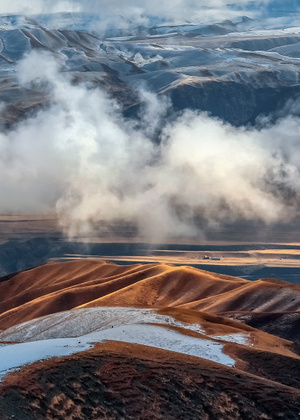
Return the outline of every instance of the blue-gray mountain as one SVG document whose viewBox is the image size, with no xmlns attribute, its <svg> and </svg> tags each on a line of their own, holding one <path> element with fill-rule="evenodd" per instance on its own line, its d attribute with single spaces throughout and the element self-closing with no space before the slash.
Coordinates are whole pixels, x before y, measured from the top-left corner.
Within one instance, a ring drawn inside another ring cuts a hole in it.
<svg viewBox="0 0 300 420">
<path fill-rule="evenodd" d="M 108 91 L 122 106 L 126 115 L 137 115 L 140 103 L 135 86 L 142 84 L 160 95 L 167 95 L 171 100 L 174 108 L 179 111 L 188 108 L 206 111 L 235 125 L 254 124 L 260 115 L 271 115 L 275 118 L 287 101 L 297 99 L 300 92 L 300 29 L 291 24 L 290 28 L 285 27 L 291 10 L 297 15 L 298 3 L 291 1 L 281 9 L 279 2 L 271 2 L 264 10 L 263 17 L 256 19 L 243 16 L 217 23 L 205 24 L 186 23 L 178 25 L 152 19 L 144 26 L 139 26 L 127 20 L 119 27 L 101 24 L 98 17 L 82 14 L 68 14 L 25 16 L 0 16 L 0 99 L 2 103 L 0 118 L 3 127 L 8 128 L 17 121 L 47 104 L 48 94 L 45 86 L 21 86 L 16 74 L 16 64 L 31 50 L 48 51 L 58 58 L 63 70 L 70 73 L 75 83 L 87 83 L 92 87 L 101 87 Z M 247 10 L 260 10 L 257 2 L 249 2 Z M 274 21 L 267 19 L 274 11 L 282 17 Z"/>
</svg>

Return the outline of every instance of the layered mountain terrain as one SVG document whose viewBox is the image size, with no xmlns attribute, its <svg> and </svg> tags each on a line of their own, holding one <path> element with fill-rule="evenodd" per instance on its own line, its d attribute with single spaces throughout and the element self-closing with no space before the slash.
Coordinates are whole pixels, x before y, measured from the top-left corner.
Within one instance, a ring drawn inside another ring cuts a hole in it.
<svg viewBox="0 0 300 420">
<path fill-rule="evenodd" d="M 122 106 L 127 115 L 137 115 L 140 101 L 135 88 L 139 85 L 145 85 L 154 92 L 169 97 L 175 110 L 191 109 L 204 111 L 236 125 L 253 124 L 259 115 L 279 112 L 288 100 L 295 99 L 299 96 L 299 57 L 300 33 L 298 27 L 284 28 L 265 28 L 264 24 L 246 16 L 209 24 L 184 23 L 178 25 L 151 19 L 145 26 L 128 21 L 122 22 L 117 28 L 109 25 L 105 27 L 94 15 L 76 14 L 60 14 L 56 15 L 18 16 L 0 16 L 0 76 L 1 100 L 5 106 L 1 116 L 2 123 L 7 127 L 47 103 L 47 92 L 38 85 L 23 87 L 15 76 L 16 63 L 33 50 L 53 53 L 76 83 L 83 82 L 106 89 Z"/>
</svg>

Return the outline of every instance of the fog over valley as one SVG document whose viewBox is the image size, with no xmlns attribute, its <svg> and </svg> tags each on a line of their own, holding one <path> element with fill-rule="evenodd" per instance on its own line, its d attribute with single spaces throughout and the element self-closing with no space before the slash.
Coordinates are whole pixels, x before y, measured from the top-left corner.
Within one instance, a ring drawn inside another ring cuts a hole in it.
<svg viewBox="0 0 300 420">
<path fill-rule="evenodd" d="M 125 1 L 121 6 L 111 2 L 82 2 L 39 2 L 2 2 L 0 8 L 0 124 L 0 213 L 5 214 L 57 214 L 67 235 L 88 234 L 94 227 L 121 221 L 135 225 L 140 234 L 153 241 L 174 236 L 194 236 L 205 234 L 205 229 L 235 222 L 287 223 L 296 219 L 299 200 L 299 92 L 300 28 L 295 25 L 299 12 L 298 2 L 241 2 L 237 5 L 221 1 L 210 2 L 210 6 L 198 2 L 181 0 L 174 3 L 171 12 L 167 3 Z"/>
</svg>

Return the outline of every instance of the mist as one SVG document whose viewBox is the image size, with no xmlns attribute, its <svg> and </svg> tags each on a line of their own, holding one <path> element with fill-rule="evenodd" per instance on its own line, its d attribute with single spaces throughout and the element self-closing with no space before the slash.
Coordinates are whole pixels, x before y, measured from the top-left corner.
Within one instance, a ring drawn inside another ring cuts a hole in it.
<svg viewBox="0 0 300 420">
<path fill-rule="evenodd" d="M 154 241 L 173 236 L 192 236 L 200 233 L 204 225 L 213 227 L 237 220 L 262 221 L 268 224 L 290 220 L 296 215 L 300 189 L 299 174 L 300 165 L 299 144 L 300 118 L 282 115 L 273 126 L 266 117 L 260 128 L 234 127 L 205 113 L 188 111 L 175 115 L 168 100 L 141 88 L 139 94 L 143 103 L 140 120 L 125 118 L 118 104 L 100 89 L 92 89 L 84 84 L 74 85 L 67 73 L 61 71 L 60 66 L 50 54 L 33 52 L 18 64 L 17 73 L 22 86 L 32 87 L 36 84 L 43 86 L 50 98 L 50 105 L 11 130 L 0 135 L 0 213 L 29 214 L 57 213 L 66 234 L 70 236 L 90 234 L 94 228 L 121 221 L 136 225 L 140 234 Z M 287 106 L 288 110 L 300 104 L 294 103 Z"/>
</svg>

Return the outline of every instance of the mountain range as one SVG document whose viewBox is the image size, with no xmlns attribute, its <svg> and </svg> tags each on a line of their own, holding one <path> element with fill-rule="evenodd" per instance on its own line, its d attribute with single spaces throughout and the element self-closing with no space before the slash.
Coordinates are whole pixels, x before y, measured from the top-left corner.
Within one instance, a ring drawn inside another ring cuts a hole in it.
<svg viewBox="0 0 300 420">
<path fill-rule="evenodd" d="M 47 89 L 41 89 L 38 83 L 34 86 L 22 86 L 15 73 L 16 64 L 32 50 L 54 54 L 64 71 L 70 73 L 74 83 L 86 83 L 93 87 L 103 88 L 120 103 L 126 115 L 137 115 L 141 102 L 136 88 L 141 85 L 160 95 L 165 95 L 170 99 L 175 110 L 180 111 L 187 108 L 205 111 L 235 125 L 254 124 L 258 116 L 278 113 L 288 100 L 297 100 L 299 93 L 299 58 L 300 32 L 298 27 L 270 26 L 264 27 L 264 20 L 258 20 L 243 16 L 239 18 L 206 24 L 187 23 L 175 24 L 153 19 L 144 26 L 123 18 L 118 27 L 100 22 L 94 15 L 62 13 L 51 15 L 24 16 L 20 15 L 0 16 L 0 84 L 1 100 L 4 105 L 1 115 L 2 124 L 7 127 L 47 104 Z M 290 14 L 279 8 L 283 16 Z M 272 10 L 278 9 L 274 2 Z"/>
</svg>

